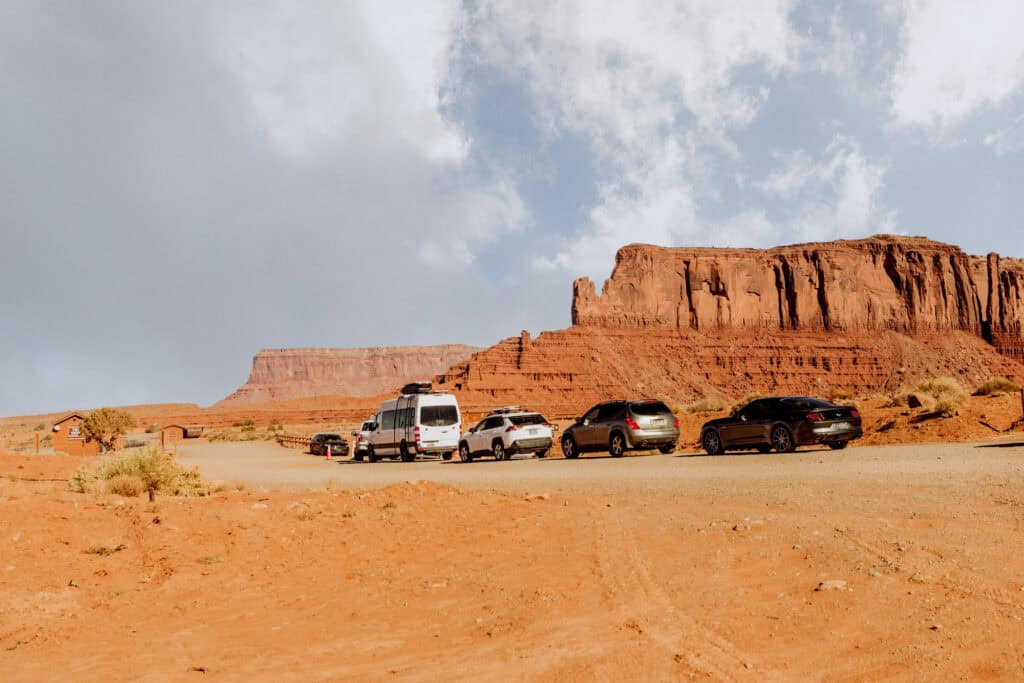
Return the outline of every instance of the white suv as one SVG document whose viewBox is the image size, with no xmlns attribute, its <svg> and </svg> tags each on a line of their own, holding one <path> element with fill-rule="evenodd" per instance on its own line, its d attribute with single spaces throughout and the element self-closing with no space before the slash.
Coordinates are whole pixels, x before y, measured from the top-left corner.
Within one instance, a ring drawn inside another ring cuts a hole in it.
<svg viewBox="0 0 1024 683">
<path fill-rule="evenodd" d="M 496 460 L 507 460 L 514 454 L 535 454 L 540 458 L 545 457 L 552 445 L 554 431 L 558 428 L 551 424 L 539 413 L 521 410 L 517 405 L 496 410 L 491 413 L 461 437 L 459 445 L 460 459 L 464 462 L 470 462 L 477 456 L 491 456 Z"/>
<path fill-rule="evenodd" d="M 372 426 L 378 419 L 376 415 L 362 423 L 359 430 L 350 433 L 354 437 L 353 458 L 358 461 L 362 461 L 369 448 L 369 438 Z"/>
</svg>

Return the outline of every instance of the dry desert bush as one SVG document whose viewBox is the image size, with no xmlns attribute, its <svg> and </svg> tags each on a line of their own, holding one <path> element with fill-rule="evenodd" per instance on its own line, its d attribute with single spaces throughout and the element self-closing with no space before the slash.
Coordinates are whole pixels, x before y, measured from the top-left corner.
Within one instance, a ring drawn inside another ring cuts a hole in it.
<svg viewBox="0 0 1024 683">
<path fill-rule="evenodd" d="M 730 406 L 726 401 L 716 398 L 705 397 L 694 402 L 682 408 L 682 412 L 689 414 L 713 413 L 727 410 Z"/>
<path fill-rule="evenodd" d="M 989 396 L 1020 392 L 1021 387 L 1008 379 L 1004 377 L 997 377 L 989 380 L 976 389 L 974 396 Z"/>
<path fill-rule="evenodd" d="M 921 405 L 932 413 L 946 417 L 951 417 L 957 415 L 967 399 L 968 393 L 957 380 L 951 377 L 938 377 L 925 379 L 917 384 L 913 389 L 891 397 L 887 404 L 888 407 L 918 407 L 912 405 L 913 400 L 917 400 Z M 920 400 L 923 396 L 925 401 Z"/>
<path fill-rule="evenodd" d="M 157 492 L 178 496 L 201 496 L 209 494 L 209 488 L 201 479 L 197 469 L 188 470 L 178 465 L 172 455 L 155 446 L 126 450 L 118 459 L 103 463 L 94 469 L 81 467 L 69 481 L 70 488 L 79 492 L 108 492 L 126 496 L 139 495 L 144 491 L 149 493 L 150 501 L 154 499 Z M 141 489 L 134 493 L 137 483 L 141 484 Z"/>
</svg>

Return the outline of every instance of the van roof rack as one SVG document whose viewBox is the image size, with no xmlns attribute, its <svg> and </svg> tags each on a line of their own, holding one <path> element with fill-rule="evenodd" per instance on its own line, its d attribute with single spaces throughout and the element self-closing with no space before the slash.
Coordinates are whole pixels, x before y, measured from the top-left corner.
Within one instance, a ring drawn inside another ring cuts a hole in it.
<svg viewBox="0 0 1024 683">
<path fill-rule="evenodd" d="M 428 381 L 422 381 L 420 382 L 412 382 L 405 385 L 401 388 L 401 395 L 422 394 L 432 393 L 432 383 Z"/>
</svg>

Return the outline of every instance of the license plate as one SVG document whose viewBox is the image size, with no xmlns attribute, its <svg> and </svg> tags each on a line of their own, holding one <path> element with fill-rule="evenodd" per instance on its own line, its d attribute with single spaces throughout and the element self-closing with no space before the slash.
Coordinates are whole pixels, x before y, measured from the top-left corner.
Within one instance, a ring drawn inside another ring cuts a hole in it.
<svg viewBox="0 0 1024 683">
<path fill-rule="evenodd" d="M 845 430 L 850 428 L 851 424 L 843 422 L 845 423 L 836 423 L 831 426 L 831 431 L 840 431 Z"/>
<path fill-rule="evenodd" d="M 533 429 L 531 429 L 527 432 L 531 435 L 535 435 L 539 433 L 539 430 Z"/>
</svg>

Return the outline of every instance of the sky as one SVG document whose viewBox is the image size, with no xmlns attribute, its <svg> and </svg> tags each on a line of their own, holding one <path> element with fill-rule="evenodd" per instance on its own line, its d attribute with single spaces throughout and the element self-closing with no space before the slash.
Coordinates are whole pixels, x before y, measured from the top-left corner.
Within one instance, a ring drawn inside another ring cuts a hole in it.
<svg viewBox="0 0 1024 683">
<path fill-rule="evenodd" d="M 979 253 L 1024 254 L 1024 4 L 1018 0 L 798 2 L 794 0 L 600 2 L 596 0 L 263 2 L 3 0 L 0 17 L 0 416 L 171 400 L 213 404 L 246 380 L 253 354 L 263 348 L 469 343 L 487 346 L 507 336 L 569 326 L 572 279 L 584 275 L 603 283 L 624 244 L 755 247 L 892 233 L 924 235 Z"/>
</svg>

